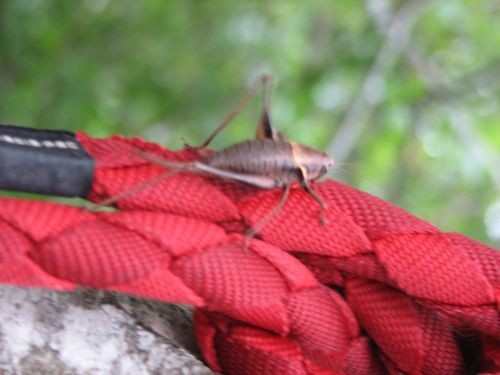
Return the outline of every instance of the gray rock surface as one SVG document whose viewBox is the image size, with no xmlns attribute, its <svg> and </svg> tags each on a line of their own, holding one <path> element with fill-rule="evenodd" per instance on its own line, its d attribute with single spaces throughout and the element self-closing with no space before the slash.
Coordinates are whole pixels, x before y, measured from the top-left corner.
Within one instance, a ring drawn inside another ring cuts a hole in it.
<svg viewBox="0 0 500 375">
<path fill-rule="evenodd" d="M 72 292 L 60 292 L 38 289 L 27 289 L 0 285 L 0 373 L 5 374 L 187 374 L 214 374 L 199 360 L 200 356 L 193 337 L 191 311 L 188 307 L 145 300 L 114 293 L 83 289 Z"/>
</svg>

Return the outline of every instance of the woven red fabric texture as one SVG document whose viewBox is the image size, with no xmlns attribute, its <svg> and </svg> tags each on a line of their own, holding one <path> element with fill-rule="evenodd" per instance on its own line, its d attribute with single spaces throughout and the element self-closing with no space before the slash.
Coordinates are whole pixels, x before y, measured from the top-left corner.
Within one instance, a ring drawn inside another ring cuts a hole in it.
<svg viewBox="0 0 500 375">
<path fill-rule="evenodd" d="M 120 209 L 114 212 L 91 212 L 65 205 L 31 200 L 0 199 L 0 283 L 68 290 L 78 285 L 122 292 L 169 302 L 187 303 L 195 306 L 195 334 L 206 361 L 214 370 L 229 374 L 437 374 L 494 373 L 500 370 L 500 252 L 457 233 L 446 233 L 391 204 L 338 182 L 328 181 L 313 186 L 328 203 L 328 226 L 320 224 L 318 204 L 299 188 L 293 188 L 283 210 L 266 225 L 245 251 L 242 246 L 245 229 L 258 223 L 278 202 L 281 192 L 261 190 L 230 181 L 186 173 L 179 173 L 114 203 Z M 191 160 L 198 157 L 194 152 L 184 151 L 175 153 L 141 140 L 116 137 L 100 140 L 79 133 L 78 138 L 97 163 L 90 199 L 98 202 L 127 190 L 164 172 L 164 168 L 145 161 L 137 150 L 144 150 L 170 160 Z"/>
</svg>

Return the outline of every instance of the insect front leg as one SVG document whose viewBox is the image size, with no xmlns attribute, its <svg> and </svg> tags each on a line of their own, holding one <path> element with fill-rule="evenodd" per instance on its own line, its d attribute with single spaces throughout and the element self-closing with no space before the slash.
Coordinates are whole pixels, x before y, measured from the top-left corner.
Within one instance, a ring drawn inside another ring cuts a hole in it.
<svg viewBox="0 0 500 375">
<path fill-rule="evenodd" d="M 299 181 L 302 188 L 319 204 L 321 208 L 320 215 L 320 220 L 323 225 L 327 225 L 328 221 L 325 215 L 327 208 L 327 204 L 312 187 L 311 187 L 307 178 L 307 171 L 305 167 L 299 165 L 298 175 Z"/>
</svg>

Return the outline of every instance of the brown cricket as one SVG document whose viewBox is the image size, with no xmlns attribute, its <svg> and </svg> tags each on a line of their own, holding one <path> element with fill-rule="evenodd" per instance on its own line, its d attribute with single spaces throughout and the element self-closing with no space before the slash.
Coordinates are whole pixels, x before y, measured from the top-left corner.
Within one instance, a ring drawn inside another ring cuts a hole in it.
<svg viewBox="0 0 500 375">
<path fill-rule="evenodd" d="M 272 124 L 269 109 L 269 103 L 271 83 L 271 76 L 263 75 L 251 88 L 243 99 L 220 126 L 199 146 L 193 147 L 186 144 L 188 148 L 199 151 L 205 149 L 221 130 L 228 126 L 256 93 L 260 86 L 264 88 L 263 103 L 263 113 L 257 129 L 256 139 L 235 144 L 224 149 L 210 154 L 199 161 L 185 162 L 168 161 L 146 152 L 140 154 L 148 161 L 170 168 L 166 172 L 147 182 L 137 186 L 133 189 L 101 202 L 99 206 L 106 205 L 145 188 L 175 173 L 186 171 L 190 172 L 207 174 L 222 178 L 240 182 L 264 189 L 282 188 L 283 192 L 279 201 L 272 211 L 257 225 L 248 231 L 245 244 L 263 228 L 282 208 L 288 196 L 292 183 L 297 182 L 320 206 L 320 218 L 322 223 L 326 224 L 325 212 L 327 207 L 325 202 L 311 186 L 310 182 L 323 176 L 334 164 L 333 159 L 326 153 L 298 143 L 286 140 L 281 133 L 277 132 Z"/>
</svg>

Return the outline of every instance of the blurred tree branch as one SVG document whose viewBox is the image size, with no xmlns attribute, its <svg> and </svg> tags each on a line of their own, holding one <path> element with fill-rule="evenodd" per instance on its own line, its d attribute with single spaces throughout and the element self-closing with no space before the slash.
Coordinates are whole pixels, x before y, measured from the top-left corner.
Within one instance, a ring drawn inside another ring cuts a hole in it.
<svg viewBox="0 0 500 375">
<path fill-rule="evenodd" d="M 491 63 L 476 70 L 464 77 L 460 81 L 453 83 L 449 82 L 449 86 L 445 87 L 444 85 L 432 84 L 433 90 L 429 92 L 422 104 L 429 105 L 432 103 L 444 103 L 455 102 L 458 100 L 464 100 L 477 93 L 475 89 L 480 85 L 480 89 L 489 91 L 498 90 L 500 82 L 496 78 L 500 73 L 500 59 Z M 412 64 L 419 64 L 426 65 L 423 53 L 419 51 L 415 60 L 407 58 Z M 421 66 L 422 70 L 416 70 L 421 73 L 426 70 L 427 66 Z M 409 52 L 414 56 L 416 52 Z M 426 79 L 421 74 L 422 79 Z M 430 79 L 431 75 L 426 76 Z M 419 47 L 414 45 L 413 47 Z"/>
<path fill-rule="evenodd" d="M 500 191 L 500 169 L 496 166 L 500 165 L 500 157 L 489 151 L 473 128 L 466 113 L 452 100 L 448 100 L 442 107 L 451 125 L 461 142 L 476 160 L 489 174 L 497 190 Z M 435 61 L 425 57 L 420 47 L 408 38 L 401 51 L 405 59 L 417 73 L 431 92 L 447 93 L 448 98 L 453 97 L 457 87 L 452 84 L 445 71 L 440 68 Z M 379 32 L 386 35 L 390 34 L 390 26 L 386 26 L 390 6 L 387 0 L 379 0 L 375 1 L 366 1 L 366 6 Z M 486 70 L 482 70 L 475 74 L 476 77 L 487 77 L 498 71 L 498 62 L 493 64 Z M 473 85 L 475 80 L 468 76 L 463 83 L 466 92 L 475 91 Z M 396 43 L 389 37 L 386 42 L 393 45 L 393 50 L 402 46 Z M 496 80 L 486 80 L 486 82 L 492 82 L 496 84 Z"/>
<path fill-rule="evenodd" d="M 382 91 L 385 86 L 386 75 L 398 60 L 411 38 L 411 31 L 421 16 L 434 1 L 428 0 L 424 1 L 409 1 L 389 19 L 388 26 L 385 30 L 384 40 L 374 60 L 365 77 L 357 95 L 352 101 L 336 134 L 328 146 L 328 151 L 340 165 L 346 160 L 356 145 L 358 139 L 367 123 L 372 112 L 382 99 Z M 385 1 L 375 0 L 366 1 L 368 9 L 376 6 L 385 7 Z"/>
</svg>

